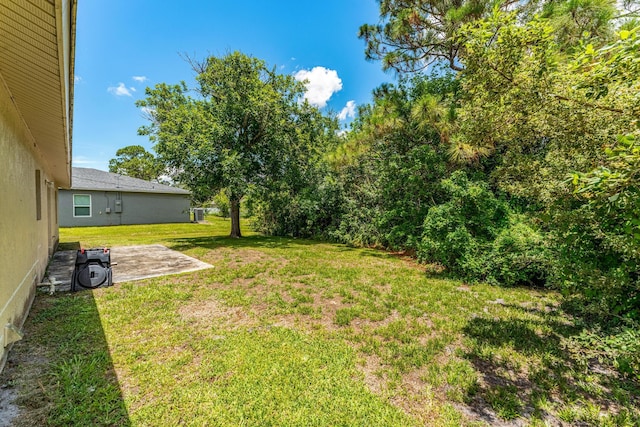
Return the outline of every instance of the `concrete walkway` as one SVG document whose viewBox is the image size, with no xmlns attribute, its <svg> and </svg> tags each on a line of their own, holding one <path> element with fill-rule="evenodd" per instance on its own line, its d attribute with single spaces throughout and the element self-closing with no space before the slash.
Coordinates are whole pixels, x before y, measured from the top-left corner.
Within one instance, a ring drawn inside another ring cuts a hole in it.
<svg viewBox="0 0 640 427">
<path fill-rule="evenodd" d="M 117 283 L 205 269 L 213 267 L 209 264 L 205 263 L 176 251 L 171 250 L 164 246 L 156 244 L 152 245 L 126 246 L 110 248 L 113 277 L 113 282 Z M 59 251 L 54 254 L 47 270 L 47 275 L 40 286 L 47 286 L 56 291 L 69 291 L 71 287 L 71 281 L 76 259 L 77 250 L 68 250 L 66 251 Z"/>
</svg>

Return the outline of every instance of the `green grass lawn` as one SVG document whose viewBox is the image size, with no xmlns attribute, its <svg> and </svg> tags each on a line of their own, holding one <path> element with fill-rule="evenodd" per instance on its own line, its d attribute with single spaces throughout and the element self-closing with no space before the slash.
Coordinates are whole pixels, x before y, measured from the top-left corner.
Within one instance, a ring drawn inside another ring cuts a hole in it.
<svg viewBox="0 0 640 427">
<path fill-rule="evenodd" d="M 640 423 L 639 385 L 594 359 L 572 339 L 582 331 L 571 317 L 562 311 L 558 294 L 539 290 L 473 285 L 426 276 L 423 268 L 410 260 L 383 252 L 304 240 L 263 237 L 244 229 L 244 239 L 228 239 L 229 222 L 213 218 L 210 224 L 183 224 L 61 229 L 61 240 L 66 246 L 78 242 L 85 247 L 159 243 L 214 265 L 213 269 L 128 283 L 74 294 L 38 295 L 26 327 L 27 336 L 12 352 L 26 357 L 13 384 L 21 391 L 20 402 L 27 414 L 18 420 L 18 425 L 263 426 L 340 426 L 483 425 L 514 421 L 530 425 L 563 424 L 632 426 Z"/>
</svg>

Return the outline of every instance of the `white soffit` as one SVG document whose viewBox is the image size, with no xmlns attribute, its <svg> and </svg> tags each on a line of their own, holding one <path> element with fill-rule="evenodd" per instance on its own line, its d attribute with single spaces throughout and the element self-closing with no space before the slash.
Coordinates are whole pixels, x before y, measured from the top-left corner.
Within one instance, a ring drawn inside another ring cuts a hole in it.
<svg viewBox="0 0 640 427">
<path fill-rule="evenodd" d="M 33 138 L 35 149 L 41 153 L 46 164 L 47 171 L 53 176 L 59 186 L 69 186 L 71 178 L 71 135 L 73 102 L 73 74 L 75 31 L 75 0 L 0 0 L 0 75 Z"/>
</svg>

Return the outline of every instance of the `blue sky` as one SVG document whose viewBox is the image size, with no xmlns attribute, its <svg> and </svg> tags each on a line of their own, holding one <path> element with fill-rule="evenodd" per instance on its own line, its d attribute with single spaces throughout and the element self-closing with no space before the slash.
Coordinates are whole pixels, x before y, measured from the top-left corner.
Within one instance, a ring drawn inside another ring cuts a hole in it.
<svg viewBox="0 0 640 427">
<path fill-rule="evenodd" d="M 393 76 L 382 72 L 380 63 L 364 60 L 364 42 L 357 38 L 359 25 L 379 21 L 377 0 L 272 1 L 258 0 L 233 1 L 219 0 L 122 0 L 100 1 L 85 0 L 78 3 L 77 25 L 73 138 L 73 166 L 108 170 L 108 162 L 120 147 L 137 144 L 152 150 L 148 137 L 137 136 L 137 128 L 147 123 L 140 110 L 135 107 L 135 101 L 144 97 L 144 88 L 163 82 L 172 84 L 184 80 L 191 86 L 195 74 L 180 56 L 181 52 L 201 60 L 209 55 L 219 56 L 237 50 L 264 60 L 281 72 L 308 79 L 313 83 L 306 92 L 309 101 L 341 117 L 343 125 L 347 125 L 356 106 L 370 102 L 372 90 L 383 82 L 393 80 Z"/>
</svg>

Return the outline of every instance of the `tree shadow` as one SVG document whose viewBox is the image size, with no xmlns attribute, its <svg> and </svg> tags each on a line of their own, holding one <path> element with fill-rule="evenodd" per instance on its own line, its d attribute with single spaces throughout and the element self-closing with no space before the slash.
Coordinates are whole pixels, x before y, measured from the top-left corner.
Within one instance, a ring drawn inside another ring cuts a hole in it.
<svg viewBox="0 0 640 427">
<path fill-rule="evenodd" d="M 38 293 L 24 327 L 25 337 L 15 345 L 9 355 L 6 367 L 0 376 L 0 384 L 10 384 L 15 388 L 20 415 L 14 422 L 14 426 L 68 425 L 125 426 L 131 425 L 98 310 L 91 290 L 77 293 L 60 293 L 53 295 Z"/>
<path fill-rule="evenodd" d="M 167 246 L 171 249 L 179 251 L 185 251 L 197 248 L 201 248 L 213 250 L 221 248 L 258 249 L 288 249 L 304 247 L 311 247 L 321 245 L 331 245 L 336 252 L 346 252 L 351 253 L 356 252 L 361 257 L 371 257 L 383 259 L 395 258 L 402 259 L 411 259 L 409 254 L 402 252 L 392 252 L 376 248 L 365 248 L 321 240 L 317 240 L 302 238 L 270 236 L 266 236 L 257 234 L 239 238 L 233 238 L 226 236 L 215 236 L 184 238 L 177 238 L 169 240 Z"/>
<path fill-rule="evenodd" d="M 169 245 L 170 249 L 180 251 L 184 251 L 196 248 L 214 249 L 225 248 L 237 248 L 246 249 L 250 248 L 263 249 L 288 249 L 296 247 L 304 247 L 325 244 L 328 242 L 286 237 L 277 237 L 257 235 L 253 235 L 240 238 L 233 238 L 226 236 L 196 237 L 192 238 L 179 238 L 171 239 Z"/>
<path fill-rule="evenodd" d="M 464 356 L 473 366 L 479 377 L 479 388 L 467 394 L 467 403 L 474 414 L 486 420 L 507 419 L 533 416 L 554 423 L 559 421 L 556 414 L 549 413 L 551 401 L 555 405 L 570 404 L 574 402 L 590 402 L 606 411 L 609 407 L 624 408 L 638 391 L 638 385 L 624 381 L 616 371 L 594 360 L 586 360 L 568 348 L 567 342 L 584 330 L 569 322 L 556 310 L 549 311 L 515 305 L 505 305 L 515 314 L 510 318 L 478 317 L 471 319 L 463 329 L 464 334 L 472 341 Z M 506 356 L 515 352 L 530 362 L 527 366 Z M 519 312 L 534 316 L 520 317 Z"/>
</svg>

